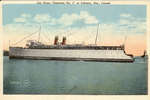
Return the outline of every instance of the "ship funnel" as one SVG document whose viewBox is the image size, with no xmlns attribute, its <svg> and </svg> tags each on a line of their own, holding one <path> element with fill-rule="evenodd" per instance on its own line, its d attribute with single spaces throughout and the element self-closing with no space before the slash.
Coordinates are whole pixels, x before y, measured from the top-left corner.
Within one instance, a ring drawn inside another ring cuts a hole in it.
<svg viewBox="0 0 150 100">
<path fill-rule="evenodd" d="M 55 36 L 54 43 L 54 45 L 57 45 L 58 43 L 58 36 Z"/>
<path fill-rule="evenodd" d="M 62 45 L 65 45 L 66 43 L 66 37 L 63 37 L 62 41 Z"/>
</svg>

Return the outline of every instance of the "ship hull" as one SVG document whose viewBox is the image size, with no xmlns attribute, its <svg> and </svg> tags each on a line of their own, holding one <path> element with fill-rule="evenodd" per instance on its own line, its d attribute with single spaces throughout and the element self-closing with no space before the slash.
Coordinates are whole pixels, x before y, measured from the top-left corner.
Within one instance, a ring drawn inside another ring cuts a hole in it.
<svg viewBox="0 0 150 100">
<path fill-rule="evenodd" d="M 72 50 L 54 49 L 28 49 L 22 48 L 10 47 L 9 54 L 9 58 L 12 59 L 28 59 L 45 60 L 52 60 L 69 61 L 91 61 L 108 62 L 132 62 L 134 61 L 132 57 L 125 55 L 124 51 L 122 50 Z"/>
<path fill-rule="evenodd" d="M 36 57 L 30 56 L 32 57 L 28 56 L 12 56 L 8 58 L 13 59 L 25 59 L 40 60 L 52 60 L 67 61 L 89 61 L 104 62 L 133 62 L 133 60 L 129 59 L 112 59 L 98 58 L 67 58 L 63 57 L 65 58 L 61 57 Z"/>
</svg>

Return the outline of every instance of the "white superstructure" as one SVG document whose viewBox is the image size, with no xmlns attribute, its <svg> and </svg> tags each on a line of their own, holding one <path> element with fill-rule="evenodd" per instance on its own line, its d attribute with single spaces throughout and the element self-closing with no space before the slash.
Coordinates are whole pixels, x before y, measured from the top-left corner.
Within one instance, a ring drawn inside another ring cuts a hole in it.
<svg viewBox="0 0 150 100">
<path fill-rule="evenodd" d="M 53 59 L 58 60 L 56 59 L 61 60 L 88 60 L 105 61 L 131 61 L 134 59 L 130 56 L 125 55 L 124 51 L 122 50 L 88 50 L 84 49 L 80 50 L 76 49 L 30 49 L 20 48 L 10 47 L 9 54 L 10 58 L 23 58 L 40 59 Z"/>
</svg>

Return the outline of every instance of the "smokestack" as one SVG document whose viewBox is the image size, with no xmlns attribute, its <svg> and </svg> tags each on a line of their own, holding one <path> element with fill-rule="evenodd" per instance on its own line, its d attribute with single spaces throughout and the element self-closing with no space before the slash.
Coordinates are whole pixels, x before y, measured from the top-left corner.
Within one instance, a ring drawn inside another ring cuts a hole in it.
<svg viewBox="0 0 150 100">
<path fill-rule="evenodd" d="M 64 37 L 63 36 L 62 45 L 65 45 L 66 43 L 66 37 Z"/>
<path fill-rule="evenodd" d="M 54 45 L 57 45 L 58 43 L 58 36 L 55 36 Z"/>
</svg>

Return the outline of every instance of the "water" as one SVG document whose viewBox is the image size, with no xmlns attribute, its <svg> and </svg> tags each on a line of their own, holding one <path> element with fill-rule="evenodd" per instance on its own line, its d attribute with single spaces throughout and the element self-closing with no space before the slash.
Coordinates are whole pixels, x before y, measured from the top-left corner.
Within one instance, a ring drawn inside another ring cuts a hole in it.
<svg viewBox="0 0 150 100">
<path fill-rule="evenodd" d="M 123 95 L 128 95 L 133 94 L 140 95 L 147 94 L 147 90 L 148 86 L 147 81 L 147 63 L 143 60 L 132 63 L 122 63 L 100 62 L 95 62 L 73 61 L 60 61 L 38 60 L 19 60 L 15 59 L 11 60 L 6 56 L 4 56 L 4 66 L 3 70 L 4 74 L 3 76 L 4 80 L 4 86 L 3 88 L 4 94 L 97 94 L 101 95 L 105 94 L 105 95 L 109 94 L 114 95 L 114 94 Z"/>
</svg>

